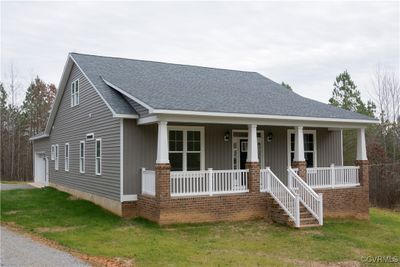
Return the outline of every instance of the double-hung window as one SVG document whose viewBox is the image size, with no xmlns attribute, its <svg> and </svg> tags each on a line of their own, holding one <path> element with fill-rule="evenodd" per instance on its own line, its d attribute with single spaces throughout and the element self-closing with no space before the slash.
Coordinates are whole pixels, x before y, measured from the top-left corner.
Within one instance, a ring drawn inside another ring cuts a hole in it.
<svg viewBox="0 0 400 267">
<path fill-rule="evenodd" d="M 65 163 L 65 171 L 69 171 L 69 153 L 70 155 L 69 151 L 70 153 L 69 148 L 69 143 L 66 143 L 65 146 L 65 159 L 64 157 Z"/>
<path fill-rule="evenodd" d="M 191 171 L 200 170 L 204 169 L 204 143 L 203 138 L 204 134 L 204 129 L 201 127 L 169 127 L 169 159 L 171 166 L 171 171 Z"/>
<path fill-rule="evenodd" d="M 58 170 L 59 168 L 59 146 L 57 143 L 55 146 L 55 170 Z"/>
<path fill-rule="evenodd" d="M 79 104 L 79 80 L 76 80 L 71 83 L 71 107 L 73 107 Z"/>
<path fill-rule="evenodd" d="M 79 151 L 80 155 L 79 157 L 80 167 L 80 173 L 85 173 L 85 141 L 80 141 L 80 153 Z"/>
<path fill-rule="evenodd" d="M 55 160 L 55 145 L 51 145 L 51 160 Z"/>
<path fill-rule="evenodd" d="M 303 134 L 304 138 L 304 156 L 305 160 L 307 163 L 307 167 L 315 167 L 317 166 L 316 139 L 316 131 L 314 130 L 304 130 Z M 293 162 L 294 158 L 295 144 L 295 134 L 294 130 L 289 130 L 288 133 L 288 139 L 289 149 L 288 158 L 289 162 L 288 163 L 290 167 Z"/>
<path fill-rule="evenodd" d="M 98 138 L 97 140 L 96 138 L 95 153 L 95 165 L 96 175 L 101 175 L 102 168 L 101 163 L 102 165 L 102 158 L 101 160 L 102 152 L 102 142 L 100 138 Z"/>
</svg>

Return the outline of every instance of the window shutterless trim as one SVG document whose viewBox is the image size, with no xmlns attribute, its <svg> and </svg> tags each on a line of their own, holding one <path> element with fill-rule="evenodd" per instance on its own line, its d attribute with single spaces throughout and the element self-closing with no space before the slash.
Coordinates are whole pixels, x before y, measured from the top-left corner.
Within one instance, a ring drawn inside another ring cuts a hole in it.
<svg viewBox="0 0 400 267">
<path fill-rule="evenodd" d="M 97 175 L 101 175 L 102 171 L 102 140 L 101 138 L 97 138 L 95 144 L 95 174 Z M 98 146 L 97 147 L 98 140 L 100 143 L 100 155 L 98 158 L 97 154 L 98 150 L 97 152 Z M 99 168 L 99 173 L 98 171 Z"/>
<path fill-rule="evenodd" d="M 59 146 L 57 143 L 55 146 L 55 170 L 58 171 L 59 169 Z"/>
<path fill-rule="evenodd" d="M 303 137 L 305 133 L 306 134 L 312 134 L 313 136 L 313 146 L 314 150 L 312 151 L 308 150 L 304 150 L 304 153 L 311 152 L 313 153 L 313 167 L 317 167 L 317 131 L 315 130 L 303 130 Z M 288 162 L 288 166 L 291 166 L 291 153 L 295 152 L 291 150 L 291 134 L 295 134 L 295 130 L 293 129 L 288 129 L 287 134 L 287 152 Z"/>
<path fill-rule="evenodd" d="M 80 169 L 80 173 L 85 173 L 85 150 L 86 144 L 85 146 L 85 141 L 80 141 L 79 148 L 79 161 Z M 83 143 L 83 148 L 82 146 Z"/>
<path fill-rule="evenodd" d="M 70 148 L 69 143 L 65 143 L 64 150 L 64 165 L 65 171 L 69 171 L 69 164 L 70 152 Z"/>
<path fill-rule="evenodd" d="M 79 100 L 80 88 L 80 83 L 78 78 L 71 83 L 71 107 L 75 107 L 75 106 L 79 105 L 80 99 Z"/>
</svg>

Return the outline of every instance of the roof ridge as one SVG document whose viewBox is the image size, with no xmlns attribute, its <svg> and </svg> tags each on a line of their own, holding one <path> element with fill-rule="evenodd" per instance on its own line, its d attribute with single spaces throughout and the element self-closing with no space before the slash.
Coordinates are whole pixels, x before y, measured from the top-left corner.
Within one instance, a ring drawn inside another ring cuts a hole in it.
<svg viewBox="0 0 400 267">
<path fill-rule="evenodd" d="M 260 74 L 259 72 L 253 71 L 237 70 L 233 69 L 221 68 L 212 67 L 195 65 L 178 63 L 164 62 L 151 60 L 137 59 L 128 58 L 124 57 L 112 56 L 107 56 L 91 54 L 73 52 L 69 52 L 70 55 L 74 54 L 86 56 L 91 56 L 96 57 L 107 58 L 118 59 L 136 61 L 154 63 L 163 64 L 174 65 L 190 67 L 194 67 L 201 68 L 217 70 L 223 70 L 237 72 L 249 73 L 253 73 Z"/>
</svg>

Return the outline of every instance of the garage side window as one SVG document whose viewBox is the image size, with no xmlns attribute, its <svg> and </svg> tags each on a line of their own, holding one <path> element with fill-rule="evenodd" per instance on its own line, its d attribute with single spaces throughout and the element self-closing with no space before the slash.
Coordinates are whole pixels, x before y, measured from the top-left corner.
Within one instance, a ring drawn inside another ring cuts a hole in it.
<svg viewBox="0 0 400 267">
<path fill-rule="evenodd" d="M 55 145 L 51 145 L 51 160 L 55 160 Z"/>
<path fill-rule="evenodd" d="M 75 80 L 75 81 L 71 83 L 71 107 L 73 107 L 79 105 L 79 80 Z"/>
<path fill-rule="evenodd" d="M 58 170 L 59 168 L 59 146 L 57 143 L 55 146 L 55 170 Z"/>
<path fill-rule="evenodd" d="M 96 175 L 101 175 L 102 168 L 101 163 L 102 165 L 102 158 L 101 160 L 102 152 L 102 142 L 100 138 L 98 139 L 96 139 L 95 156 L 95 161 Z"/>
<path fill-rule="evenodd" d="M 69 143 L 66 143 L 65 146 L 65 171 L 69 171 Z"/>
<path fill-rule="evenodd" d="M 80 173 L 85 173 L 85 141 L 80 141 Z"/>
</svg>

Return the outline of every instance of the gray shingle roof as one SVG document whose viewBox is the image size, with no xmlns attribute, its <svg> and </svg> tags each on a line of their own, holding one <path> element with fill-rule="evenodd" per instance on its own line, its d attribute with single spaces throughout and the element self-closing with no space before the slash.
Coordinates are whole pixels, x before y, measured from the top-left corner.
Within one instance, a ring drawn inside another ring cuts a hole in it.
<svg viewBox="0 0 400 267">
<path fill-rule="evenodd" d="M 287 89 L 258 73 L 184 65 L 90 55 L 71 53 L 74 59 L 117 113 L 128 114 L 133 111 L 131 106 L 116 92 L 110 89 L 104 82 L 102 78 L 156 109 L 234 113 L 294 116 L 345 119 L 375 120 L 373 118 L 338 108 L 303 97 Z"/>
</svg>

